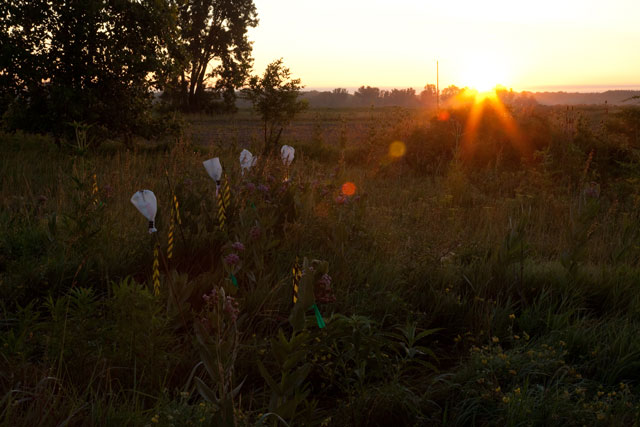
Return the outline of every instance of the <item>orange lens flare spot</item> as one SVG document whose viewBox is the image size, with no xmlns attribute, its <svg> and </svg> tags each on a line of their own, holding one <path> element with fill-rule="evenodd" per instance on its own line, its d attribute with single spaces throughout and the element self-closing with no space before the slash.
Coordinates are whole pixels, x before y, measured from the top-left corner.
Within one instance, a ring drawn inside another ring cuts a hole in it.
<svg viewBox="0 0 640 427">
<path fill-rule="evenodd" d="M 356 185 L 352 182 L 347 182 L 342 185 L 341 190 L 342 194 L 348 196 L 353 196 L 355 193 L 357 189 Z"/>
<path fill-rule="evenodd" d="M 440 121 L 448 121 L 450 118 L 450 114 L 448 111 L 444 110 L 438 113 L 437 118 Z"/>
<path fill-rule="evenodd" d="M 393 158 L 399 158 L 403 156 L 406 152 L 406 146 L 403 142 L 399 141 L 395 141 L 393 142 L 392 142 L 389 148 L 389 156 Z"/>
</svg>

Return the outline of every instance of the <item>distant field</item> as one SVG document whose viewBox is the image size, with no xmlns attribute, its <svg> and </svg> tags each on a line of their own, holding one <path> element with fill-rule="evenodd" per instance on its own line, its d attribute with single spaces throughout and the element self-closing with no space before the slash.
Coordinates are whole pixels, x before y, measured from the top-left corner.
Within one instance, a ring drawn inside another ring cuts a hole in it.
<svg viewBox="0 0 640 427">
<path fill-rule="evenodd" d="M 351 141 L 359 142 L 366 138 L 370 129 L 375 129 L 408 120 L 418 120 L 426 123 L 433 112 L 420 109 L 388 108 L 378 108 L 374 109 L 310 109 L 297 116 L 289 126 L 283 131 L 282 140 L 290 142 L 314 140 L 338 146 L 341 138 Z M 232 115 L 187 115 L 188 128 L 187 133 L 194 143 L 206 145 L 213 144 L 236 143 L 245 148 L 264 137 L 261 119 L 253 110 L 241 110 L 237 113 Z"/>
</svg>

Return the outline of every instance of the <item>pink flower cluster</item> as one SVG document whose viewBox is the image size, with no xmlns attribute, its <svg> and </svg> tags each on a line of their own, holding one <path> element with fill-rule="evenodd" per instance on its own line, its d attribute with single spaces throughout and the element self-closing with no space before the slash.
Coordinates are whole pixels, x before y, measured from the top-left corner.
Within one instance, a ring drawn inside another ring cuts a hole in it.
<svg viewBox="0 0 640 427">
<path fill-rule="evenodd" d="M 253 226 L 249 231 L 249 236 L 250 236 L 252 240 L 257 240 L 261 237 L 262 233 L 261 228 L 258 226 Z"/>
<path fill-rule="evenodd" d="M 239 312 L 238 304 L 236 300 L 232 297 L 231 296 L 227 296 L 225 301 L 224 304 L 224 310 L 229 316 L 233 322 L 236 322 Z"/>
<path fill-rule="evenodd" d="M 232 254 L 226 255 L 224 258 L 224 262 L 229 265 L 236 265 L 240 262 L 240 258 L 237 254 L 233 253 Z"/>
<path fill-rule="evenodd" d="M 235 298 L 227 295 L 224 299 L 222 309 L 229 317 L 235 323 L 239 314 L 239 305 Z M 211 292 L 202 296 L 203 300 L 206 302 L 206 306 L 212 311 L 215 311 L 218 306 L 219 298 L 222 294 L 221 295 L 215 287 Z M 202 316 L 201 320 L 203 323 L 207 323 L 207 318 Z"/>
<path fill-rule="evenodd" d="M 208 304 L 213 303 L 215 303 L 217 299 L 217 289 L 215 288 L 211 290 L 212 291 L 208 294 L 203 294 L 202 297 L 204 301 Z"/>
<path fill-rule="evenodd" d="M 332 278 L 327 274 L 323 274 L 321 278 L 316 282 L 314 292 L 316 299 L 320 303 L 332 303 L 336 301 L 335 295 L 333 293 L 331 288 L 331 284 Z"/>
</svg>

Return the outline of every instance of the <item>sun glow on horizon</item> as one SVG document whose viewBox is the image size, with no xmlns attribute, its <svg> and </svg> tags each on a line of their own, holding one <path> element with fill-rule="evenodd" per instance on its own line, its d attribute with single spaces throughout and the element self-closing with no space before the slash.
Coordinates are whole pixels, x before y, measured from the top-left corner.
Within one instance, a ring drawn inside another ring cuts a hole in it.
<svg viewBox="0 0 640 427">
<path fill-rule="evenodd" d="M 472 158 L 478 148 L 477 141 L 477 135 L 483 115 L 488 112 L 493 114 L 498 120 L 500 126 L 508 137 L 510 143 L 519 151 L 523 158 L 527 158 L 531 153 L 529 145 L 525 137 L 521 132 L 515 120 L 509 111 L 502 102 L 496 90 L 481 92 L 474 90 L 461 91 L 457 98 L 458 102 L 471 102 L 471 106 L 468 117 L 464 125 L 464 129 L 461 147 L 461 156 L 464 158 Z"/>
<path fill-rule="evenodd" d="M 497 86 L 507 86 L 510 81 L 510 70 L 508 64 L 502 59 L 495 55 L 485 54 L 479 54 L 468 57 L 465 61 L 465 65 L 461 74 L 461 83 L 470 88 L 477 90 L 479 94 L 494 93 Z"/>
<path fill-rule="evenodd" d="M 399 0 L 391 5 L 380 0 L 301 2 L 293 0 L 255 0 L 260 22 L 256 28 L 249 31 L 248 38 L 253 43 L 254 73 L 259 75 L 273 59 L 282 58 L 294 76 L 308 88 L 347 88 L 352 91 L 363 85 L 382 88 L 414 88 L 418 92 L 427 84 L 436 84 L 436 61 L 439 61 L 439 83 L 441 89 L 451 85 L 474 88 L 483 93 L 499 85 L 516 90 L 569 90 L 580 87 L 587 88 L 640 88 L 640 55 L 634 55 L 640 42 L 640 27 L 636 24 L 640 11 L 640 2 L 636 0 L 611 0 L 607 2 L 592 0 L 538 0 L 535 4 L 502 0 L 446 2 L 419 2 L 415 0 Z"/>
</svg>

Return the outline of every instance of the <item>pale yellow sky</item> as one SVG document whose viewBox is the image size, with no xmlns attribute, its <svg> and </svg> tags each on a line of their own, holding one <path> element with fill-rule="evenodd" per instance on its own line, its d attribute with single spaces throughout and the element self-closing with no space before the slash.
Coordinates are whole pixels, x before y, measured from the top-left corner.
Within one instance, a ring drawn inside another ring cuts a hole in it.
<svg viewBox="0 0 640 427">
<path fill-rule="evenodd" d="M 426 83 L 436 83 L 436 59 L 440 65 L 440 87 L 453 84 L 484 89 L 499 84 L 518 90 L 560 89 L 587 86 L 606 88 L 640 88 L 640 0 L 538 0 L 534 1 L 508 0 L 459 1 L 377 0 L 255 0 L 260 22 L 248 35 L 253 42 L 254 72 L 260 74 L 269 62 L 280 57 L 307 88 L 357 87 L 364 85 L 383 87 L 412 87 L 419 91 Z"/>
</svg>

